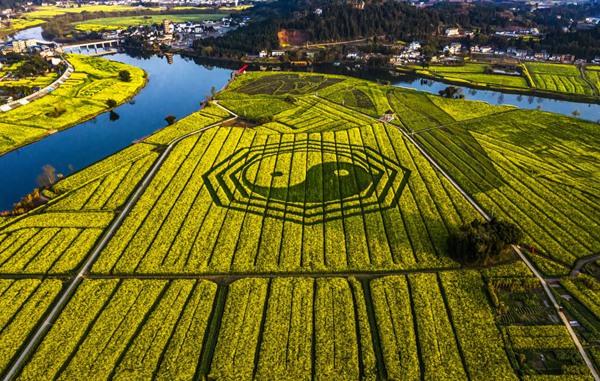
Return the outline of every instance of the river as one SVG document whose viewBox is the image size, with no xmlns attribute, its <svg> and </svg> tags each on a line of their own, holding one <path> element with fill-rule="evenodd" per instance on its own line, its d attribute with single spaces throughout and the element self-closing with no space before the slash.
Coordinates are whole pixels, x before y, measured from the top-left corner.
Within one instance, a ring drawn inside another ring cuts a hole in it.
<svg viewBox="0 0 600 381">
<path fill-rule="evenodd" d="M 42 167 L 47 164 L 51 165 L 60 173 L 66 175 L 90 165 L 130 145 L 133 141 L 149 134 L 166 125 L 165 117 L 170 114 L 180 119 L 198 110 L 213 86 L 217 89 L 222 88 L 229 79 L 232 70 L 200 65 L 191 60 L 174 55 L 172 64 L 169 64 L 166 57 L 160 58 L 156 56 L 147 59 L 131 57 L 125 54 L 116 54 L 106 58 L 139 67 L 145 70 L 149 77 L 148 83 L 133 100 L 133 104 L 127 103 L 114 110 L 121 117 L 115 121 L 110 121 L 108 113 L 104 113 L 89 121 L 46 137 L 38 141 L 15 150 L 0 157 L 0 210 L 6 210 L 37 186 L 36 179 L 42 172 Z"/>
<path fill-rule="evenodd" d="M 89 121 L 52 135 L 0 157 L 0 210 L 6 210 L 37 186 L 36 179 L 41 173 L 43 165 L 50 164 L 60 173 L 66 175 L 90 165 L 128 146 L 135 140 L 145 136 L 165 126 L 165 117 L 171 113 L 179 119 L 199 109 L 201 102 L 213 87 L 220 90 L 230 77 L 231 69 L 196 63 L 192 60 L 174 55 L 171 65 L 165 57 L 134 58 L 126 54 L 115 54 L 106 58 L 142 68 L 149 74 L 149 82 L 132 101 L 114 110 L 121 117 L 115 121 L 110 121 L 108 112 Z M 502 93 L 494 91 L 462 88 L 467 99 L 484 101 L 493 104 L 508 104 L 528 109 L 540 109 L 570 116 L 577 109 L 580 118 L 595 121 L 600 120 L 600 105 L 562 101 L 544 98 Z M 391 80 L 393 85 L 421 90 L 436 94 L 449 85 L 437 81 L 412 77 L 391 77 L 384 72 L 361 72 L 347 71 L 343 68 L 332 69 L 330 65 L 316 70 L 359 76 L 375 79 L 381 78 Z M 14 38 L 29 38 L 42 39 L 40 26 L 17 33 Z"/>
</svg>

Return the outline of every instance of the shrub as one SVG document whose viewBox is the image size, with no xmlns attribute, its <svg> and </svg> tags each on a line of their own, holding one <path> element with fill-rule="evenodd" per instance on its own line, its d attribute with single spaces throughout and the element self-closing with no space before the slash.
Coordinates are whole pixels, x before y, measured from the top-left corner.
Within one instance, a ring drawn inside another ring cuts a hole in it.
<svg viewBox="0 0 600 381">
<path fill-rule="evenodd" d="M 127 70 L 121 70 L 119 73 L 119 79 L 125 82 L 129 82 L 132 80 L 131 75 L 131 73 Z"/>
</svg>

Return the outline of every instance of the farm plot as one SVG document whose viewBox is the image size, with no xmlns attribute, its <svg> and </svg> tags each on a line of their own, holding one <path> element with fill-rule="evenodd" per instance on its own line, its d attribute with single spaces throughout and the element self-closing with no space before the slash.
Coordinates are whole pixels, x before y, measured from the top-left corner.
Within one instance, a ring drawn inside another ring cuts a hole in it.
<svg viewBox="0 0 600 381">
<path fill-rule="evenodd" d="M 62 287 L 62 282 L 58 280 L 50 280 L 28 279 L 16 280 L 0 279 L 0 375 L 4 372 L 11 361 L 42 317 Z"/>
<path fill-rule="evenodd" d="M 143 143 L 131 146 L 102 161 L 80 171 L 60 181 L 44 192 L 45 196 L 52 199 L 48 204 L 26 216 L 10 221 L 0 226 L 0 274 L 68 274 L 77 268 L 89 252 L 113 218 L 115 212 L 123 206 L 158 156 L 162 145 L 171 141 L 181 134 L 206 126 L 224 118 L 224 111 L 216 107 L 208 107 L 191 116 L 176 127 L 170 126 L 154 134 Z"/>
<path fill-rule="evenodd" d="M 600 249 L 600 227 L 597 222 L 600 216 L 600 192 L 595 185 L 600 181 L 599 162 L 600 131 L 597 125 L 565 117 L 534 111 L 514 111 L 498 117 L 485 118 L 440 129 L 424 131 L 416 136 L 426 149 L 488 212 L 512 221 L 521 227 L 526 236 L 524 244 L 528 246 L 535 245 L 537 253 L 544 255 L 569 268 L 577 258 L 597 253 Z"/>
<path fill-rule="evenodd" d="M 133 378 L 144 379 L 154 377 L 158 379 L 193 379 L 202 349 L 203 341 L 217 286 L 213 283 L 205 281 L 183 280 L 166 281 L 160 280 L 149 281 L 129 280 L 85 280 L 22 371 L 19 379 L 57 378 L 61 379 L 86 378 L 105 379 L 110 378 L 124 380 Z"/>
<path fill-rule="evenodd" d="M 93 246 L 113 217 L 112 212 L 81 212 L 77 213 L 65 212 L 47 213 L 33 215 L 2 226 L 0 230 L 0 273 L 17 274 L 64 274 L 68 273 L 78 266 Z"/>
<path fill-rule="evenodd" d="M 584 74 L 589 81 L 593 83 L 596 89 L 596 94 L 600 93 L 600 66 L 586 66 L 584 70 Z"/>
<path fill-rule="evenodd" d="M 587 275 L 581 274 L 577 278 L 573 279 L 564 278 L 566 279 L 561 280 L 561 285 L 582 304 L 600 321 L 600 290 L 595 280 Z"/>
<path fill-rule="evenodd" d="M 349 269 L 369 270 L 452 267 L 457 266 L 443 254 L 448 231 L 475 217 L 474 212 L 446 181 L 440 178 L 414 148 L 406 144 L 399 131 L 377 125 L 319 134 L 265 134 L 247 129 L 220 127 L 182 141 L 174 150 L 124 223 L 102 253 L 93 271 L 105 274 L 143 273 L 148 274 L 194 274 L 236 272 L 341 271 Z"/>
<path fill-rule="evenodd" d="M 497 85 L 504 87 L 508 87 L 525 89 L 529 87 L 524 77 L 517 75 L 511 75 L 500 73 L 486 73 L 486 68 L 490 67 L 490 64 L 480 63 L 468 63 L 462 66 L 431 66 L 426 69 L 414 67 L 418 71 L 425 71 L 432 75 L 440 77 L 450 81 L 465 82 L 480 86 Z"/>
<path fill-rule="evenodd" d="M 363 283 L 347 278 L 245 278 L 220 286 L 205 280 L 184 280 L 88 279 L 83 282 L 21 372 L 18 379 L 52 378 L 57 379 L 87 378 L 138 379 L 187 379 L 252 380 L 292 379 L 296 380 L 365 379 L 468 380 L 485 374 L 499 380 L 517 379 L 511 367 L 481 287 L 481 278 L 475 271 L 465 278 L 458 272 L 440 279 L 437 274 L 386 277 Z M 446 296 L 458 289 L 457 299 Z"/>
<path fill-rule="evenodd" d="M 503 320 L 504 290 L 515 285 L 536 293 L 539 285 L 522 262 L 512 262 L 480 271 L 463 269 L 444 254 L 448 233 L 477 217 L 477 213 L 404 137 L 396 127 L 375 122 L 359 113 L 311 94 L 314 89 L 327 96 L 349 85 L 337 76 L 333 85 L 324 85 L 325 75 L 303 82 L 306 74 L 278 87 L 279 95 L 225 93 L 227 101 L 262 98 L 289 104 L 271 115 L 273 121 L 253 127 L 245 121 L 232 121 L 178 141 L 92 267 L 21 368 L 17 379 L 141 379 L 298 380 L 363 379 L 451 380 L 588 379 L 590 375 L 562 327 L 555 324 L 537 310 L 520 320 Z M 569 264 L 585 245 L 595 245 L 597 212 L 594 179 L 597 174 L 597 130 L 592 124 L 537 112 L 510 111 L 414 134 L 482 205 L 525 228 L 528 239 L 534 236 L 537 252 Z M 46 194 L 53 198 L 47 205 L 0 225 L 0 270 L 22 277 L 58 274 L 67 280 L 128 198 L 164 146 L 181 135 L 228 118 L 220 108 L 209 107 L 62 181 Z M 334 112 L 344 123 L 312 131 L 296 109 Z M 11 333 L 5 352 L 0 351 L 6 369 L 40 317 L 18 325 L 21 336 Z M 14 289 L 14 297 L 0 313 L 0 339 L 4 333 L 1 321 L 13 321 L 13 310 L 38 294 Z M 458 110 L 459 103 L 437 107 L 433 98 L 417 98 L 439 124 Z M 269 85 L 263 73 L 246 77 L 237 84 L 250 93 Z M 54 285 L 33 312 L 42 316 L 62 282 L 32 279 L 28 281 Z M 561 212 L 550 217 L 528 211 L 515 216 L 514 208 L 526 201 L 538 208 L 537 213 L 556 208 Z M 406 97 L 397 92 L 389 105 L 403 108 L 416 93 Z M 22 281 L 0 280 L 0 304 L 10 286 Z M 362 90 L 375 104 L 384 104 L 380 92 Z M 481 107 L 483 115 L 500 109 Z M 553 241 L 565 252 L 554 251 Z M 578 242 L 577 253 L 568 250 Z M 95 235 L 80 237 L 93 230 Z"/>
<path fill-rule="evenodd" d="M 541 63 L 526 63 L 527 70 L 530 74 L 532 78 L 536 88 L 545 90 L 556 91 L 566 93 L 592 95 L 594 94 L 593 90 L 585 80 L 581 76 L 579 69 L 573 65 Z"/>
<path fill-rule="evenodd" d="M 565 327 L 561 325 L 530 326 L 509 326 L 503 329 L 504 335 L 506 339 L 508 352 L 513 362 L 518 362 L 524 374 L 531 374 L 532 370 L 538 375 L 524 375 L 523 380 L 547 379 L 544 377 L 564 377 L 564 379 L 585 380 L 594 380 L 579 354 Z"/>
<path fill-rule="evenodd" d="M 145 73 L 141 69 L 121 63 L 114 62 L 99 58 L 69 55 L 68 59 L 73 64 L 75 71 L 70 78 L 56 90 L 31 103 L 7 112 L 0 113 L 0 154 L 7 152 L 30 141 L 42 138 L 52 130 L 59 130 L 72 126 L 85 119 L 101 113 L 107 110 L 106 100 L 111 98 L 121 103 L 132 97 L 145 83 Z M 122 82 L 117 78 L 119 70 L 126 70 L 130 71 L 132 78 L 131 82 Z"/>
</svg>

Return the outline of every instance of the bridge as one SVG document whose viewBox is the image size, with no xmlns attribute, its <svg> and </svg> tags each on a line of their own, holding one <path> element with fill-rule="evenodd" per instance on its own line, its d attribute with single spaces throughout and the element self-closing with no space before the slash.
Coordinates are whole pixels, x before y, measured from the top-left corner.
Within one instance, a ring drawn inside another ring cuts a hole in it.
<svg viewBox="0 0 600 381">
<path fill-rule="evenodd" d="M 87 54 L 91 56 L 95 56 L 107 54 L 111 54 L 117 52 L 117 48 L 119 44 L 119 40 L 115 39 L 108 39 L 106 40 L 102 40 L 88 41 L 80 43 L 65 45 L 60 46 L 57 50 L 62 53 L 83 53 L 83 49 L 87 50 Z M 94 53 L 91 53 L 93 49 Z"/>
</svg>

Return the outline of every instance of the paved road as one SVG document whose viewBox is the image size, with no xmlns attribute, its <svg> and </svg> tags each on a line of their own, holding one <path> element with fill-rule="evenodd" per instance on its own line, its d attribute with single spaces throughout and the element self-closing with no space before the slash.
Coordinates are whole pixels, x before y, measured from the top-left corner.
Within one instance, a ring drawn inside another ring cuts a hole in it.
<svg viewBox="0 0 600 381">
<path fill-rule="evenodd" d="M 51 93 L 50 89 L 55 90 L 65 81 L 70 78 L 71 75 L 74 71 L 74 69 L 70 62 L 63 58 L 63 62 L 67 65 L 67 68 L 63 74 L 57 79 L 52 83 L 39 91 L 25 97 L 13 101 L 2 106 L 0 110 L 5 112 L 13 110 L 23 105 L 31 102 Z"/>
<path fill-rule="evenodd" d="M 578 259 L 569 274 L 570 277 L 574 277 L 578 275 L 580 272 L 582 267 L 589 263 L 593 262 L 600 259 L 600 254 L 598 254 L 592 256 Z"/>
<path fill-rule="evenodd" d="M 62 294 L 61 294 L 44 321 L 30 339 L 25 347 L 6 375 L 4 379 L 9 380 L 15 378 L 18 372 L 32 353 L 65 306 L 95 262 L 100 253 L 118 229 L 160 168 L 176 144 L 188 137 L 202 132 L 237 118 L 237 115 L 233 114 L 233 117 L 197 130 L 180 137 L 169 144 L 166 149 L 156 161 L 141 183 L 131 198 L 118 216 L 111 224 L 99 243 L 96 246 L 91 254 L 86 260 L 75 277 L 70 281 L 68 286 Z M 218 104 L 216 105 L 225 110 L 227 110 Z"/>
<path fill-rule="evenodd" d="M 546 281 L 537 270 L 516 245 L 511 245 L 520 258 L 540 281 L 548 297 L 553 304 L 558 314 L 565 325 L 574 343 L 577 348 L 596 381 L 600 381 L 600 377 L 589 357 L 583 348 L 578 338 L 570 325 L 568 320 L 562 311 Z M 435 168 L 439 170 L 442 174 L 471 204 L 487 221 L 491 220 L 490 216 L 478 205 L 476 201 L 453 180 L 438 164 L 408 133 L 398 126 L 384 122 L 386 124 L 396 128 L 418 149 Z M 360 113 L 370 118 L 381 122 L 380 120 L 367 114 Z M 338 106 L 345 107 L 325 99 L 318 98 L 334 104 Z M 355 112 L 359 111 L 351 110 Z"/>
</svg>

